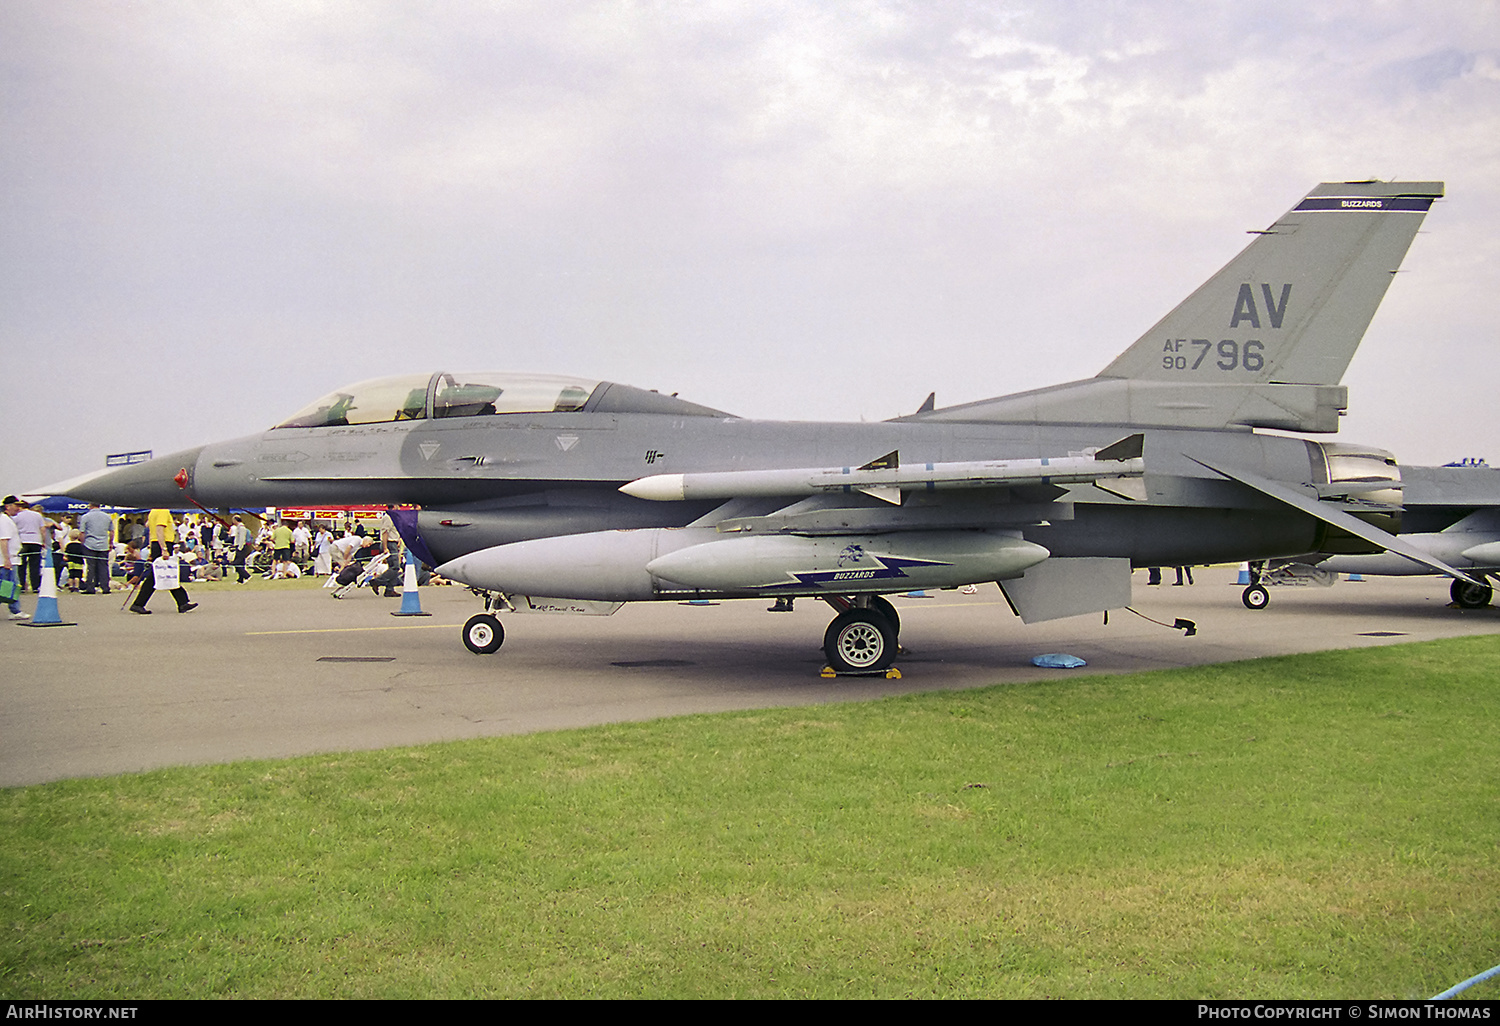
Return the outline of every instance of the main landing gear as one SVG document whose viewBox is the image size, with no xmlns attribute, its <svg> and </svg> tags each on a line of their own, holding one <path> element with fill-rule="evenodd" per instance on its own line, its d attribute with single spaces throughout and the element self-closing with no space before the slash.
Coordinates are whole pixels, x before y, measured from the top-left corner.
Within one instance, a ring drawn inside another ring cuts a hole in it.
<svg viewBox="0 0 1500 1026">
<path fill-rule="evenodd" d="M 1470 609 L 1476 609 L 1488 606 L 1492 600 L 1493 592 L 1491 586 L 1470 584 L 1455 579 L 1450 586 L 1450 596 L 1453 602 L 1461 608 Z"/>
<path fill-rule="evenodd" d="M 887 670 L 899 652 L 900 618 L 893 605 L 882 596 L 860 596 L 856 597 L 828 597 L 823 600 L 839 612 L 825 632 L 823 651 L 834 674 L 873 674 Z"/>
</svg>

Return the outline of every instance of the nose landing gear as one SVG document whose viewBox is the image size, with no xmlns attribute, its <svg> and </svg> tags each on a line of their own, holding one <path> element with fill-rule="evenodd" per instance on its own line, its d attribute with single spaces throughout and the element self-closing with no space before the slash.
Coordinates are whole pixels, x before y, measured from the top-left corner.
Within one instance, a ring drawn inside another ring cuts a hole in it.
<svg viewBox="0 0 1500 1026">
<path fill-rule="evenodd" d="M 475 654 L 493 654 L 502 646 L 504 639 L 504 629 L 498 618 L 488 613 L 481 613 L 469 618 L 463 629 L 463 640 L 466 647 Z"/>
<path fill-rule="evenodd" d="M 1253 561 L 1248 564 L 1250 584 L 1242 593 L 1242 602 L 1245 607 L 1253 611 L 1262 610 L 1269 605 L 1270 597 L 1266 588 L 1262 583 L 1262 577 L 1265 566 L 1265 561 Z"/>
<path fill-rule="evenodd" d="M 511 607 L 503 595 L 475 588 L 469 589 L 484 599 L 485 611 L 469 618 L 463 627 L 462 638 L 465 646 L 471 653 L 483 655 L 493 654 L 502 647 L 505 637 L 504 628 L 494 612 Z"/>
</svg>

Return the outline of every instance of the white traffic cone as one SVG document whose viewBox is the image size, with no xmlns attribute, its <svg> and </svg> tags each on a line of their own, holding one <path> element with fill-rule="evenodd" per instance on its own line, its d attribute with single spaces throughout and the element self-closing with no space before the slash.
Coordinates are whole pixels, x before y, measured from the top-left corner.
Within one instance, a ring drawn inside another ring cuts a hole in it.
<svg viewBox="0 0 1500 1026">
<path fill-rule="evenodd" d="M 409 547 L 405 554 L 405 569 L 404 573 L 401 606 L 399 610 L 392 612 L 393 616 L 431 616 L 421 609 L 417 580 L 416 561 Z"/>
</svg>

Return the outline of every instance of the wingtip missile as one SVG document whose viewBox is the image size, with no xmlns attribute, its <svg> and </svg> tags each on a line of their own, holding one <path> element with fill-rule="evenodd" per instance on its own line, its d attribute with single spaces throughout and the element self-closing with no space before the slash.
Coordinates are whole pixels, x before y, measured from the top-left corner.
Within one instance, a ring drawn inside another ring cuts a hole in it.
<svg viewBox="0 0 1500 1026">
<path fill-rule="evenodd" d="M 899 464 L 896 452 L 857 467 L 732 471 L 659 475 L 637 479 L 619 488 L 628 496 L 655 501 L 813 495 L 822 493 L 861 492 L 897 503 L 902 492 L 1044 484 L 1082 483 L 1108 478 L 1139 476 L 1144 472 L 1144 459 L 1138 455 L 1099 459 L 1092 456 L 1071 456 L 1058 458 Z"/>
</svg>

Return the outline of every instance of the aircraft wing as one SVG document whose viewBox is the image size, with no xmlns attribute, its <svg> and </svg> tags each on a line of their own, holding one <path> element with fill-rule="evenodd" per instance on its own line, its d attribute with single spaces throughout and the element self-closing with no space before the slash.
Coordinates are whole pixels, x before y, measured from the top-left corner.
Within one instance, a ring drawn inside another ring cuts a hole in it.
<svg viewBox="0 0 1500 1026">
<path fill-rule="evenodd" d="M 1225 477 L 1236 481 L 1388 551 L 1432 568 L 1443 574 L 1470 584 L 1480 584 L 1466 574 L 1431 555 L 1356 517 L 1285 485 L 1272 481 L 1249 472 L 1215 464 L 1189 456 L 1196 463 Z"/>
</svg>

